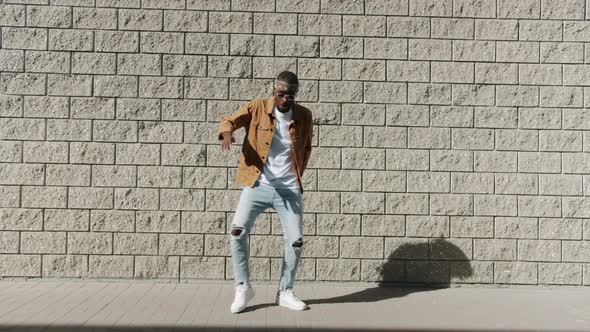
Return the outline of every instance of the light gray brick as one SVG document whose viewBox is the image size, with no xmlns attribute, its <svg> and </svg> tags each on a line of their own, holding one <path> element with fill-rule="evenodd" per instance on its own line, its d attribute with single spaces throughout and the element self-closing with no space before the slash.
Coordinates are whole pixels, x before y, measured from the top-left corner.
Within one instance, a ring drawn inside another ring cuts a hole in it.
<svg viewBox="0 0 590 332">
<path fill-rule="evenodd" d="M 209 15 L 209 31 L 212 32 L 239 33 L 252 33 L 252 13 L 240 12 L 211 12 Z"/>
<path fill-rule="evenodd" d="M 385 37 L 387 25 L 385 16 L 352 16 L 346 15 L 342 17 L 342 31 L 344 36 L 354 36 L 377 37 Z"/>
<path fill-rule="evenodd" d="M 405 103 L 407 99 L 408 91 L 406 84 L 402 83 L 386 82 L 388 83 L 380 82 L 364 82 L 363 94 L 365 103 L 396 103 L 398 104 Z"/>
<path fill-rule="evenodd" d="M 583 87 L 561 87 L 541 86 L 540 89 L 540 100 L 539 105 L 543 107 L 583 107 L 583 100 L 582 96 L 583 92 Z"/>
<path fill-rule="evenodd" d="M 73 7 L 73 27 L 79 29 L 103 29 L 116 30 L 117 20 L 117 10 L 112 8 L 95 8 Z"/>
<path fill-rule="evenodd" d="M 430 194 L 430 213 L 434 215 L 473 215 L 474 207 L 474 200 L 471 195 L 455 194 Z"/>
<path fill-rule="evenodd" d="M 450 190 L 450 176 L 448 172 L 423 172 L 407 171 L 407 192 L 420 192 L 427 193 L 431 192 L 444 193 L 448 193 Z"/>
<path fill-rule="evenodd" d="M 491 17 L 496 17 L 496 1 L 488 0 L 481 1 L 475 0 L 455 0 L 453 3 L 453 16 L 458 17 L 476 17 L 480 18 Z"/>
<path fill-rule="evenodd" d="M 407 59 L 407 40 L 399 38 L 364 38 L 364 59 Z M 388 66 L 388 78 L 390 75 L 391 71 Z"/>
<path fill-rule="evenodd" d="M 23 113 L 23 102 L 24 96 L 18 96 L 0 95 L 0 116 L 5 117 L 22 117 Z"/>
<path fill-rule="evenodd" d="M 136 255 L 154 255 L 158 253 L 158 235 L 156 234 L 121 233 L 115 233 L 113 243 L 113 254 Z"/>
<path fill-rule="evenodd" d="M 224 213 L 220 212 L 202 212 L 182 211 L 182 233 L 216 233 L 221 234 L 225 233 L 226 218 Z"/>
<path fill-rule="evenodd" d="M 433 127 L 473 127 L 473 122 L 474 114 L 473 107 L 457 106 L 435 106 L 431 106 L 430 122 Z"/>
<path fill-rule="evenodd" d="M 412 194 L 390 193 L 386 193 L 386 214 L 419 214 L 421 215 L 429 213 L 429 199 L 427 194 Z"/>
<path fill-rule="evenodd" d="M 362 97 L 362 82 L 352 82 L 330 81 L 320 81 L 319 89 L 320 93 L 320 101 L 329 102 L 360 102 Z"/>
<path fill-rule="evenodd" d="M 183 84 L 184 82 L 182 78 L 172 77 L 139 77 L 139 97 L 146 98 L 181 98 L 183 95 Z"/>
<path fill-rule="evenodd" d="M 187 9 L 200 10 L 229 10 L 231 5 L 230 0 L 187 0 Z"/>
<path fill-rule="evenodd" d="M 189 33 L 185 33 L 185 52 L 188 54 L 200 54 L 221 55 L 225 55 L 229 54 L 229 34 L 225 34 Z"/>
<path fill-rule="evenodd" d="M 494 279 L 497 283 L 504 284 L 537 284 L 538 280 L 538 270 L 537 263 L 529 262 L 494 262 Z"/>
<path fill-rule="evenodd" d="M 89 224 L 90 214 L 88 210 L 60 209 L 46 209 L 44 214 L 43 229 L 47 231 L 89 231 Z"/>
<path fill-rule="evenodd" d="M 479 40 L 518 40 L 518 20 L 508 20 L 504 19 L 500 20 L 494 19 L 492 20 L 488 19 L 482 20 L 475 20 L 475 38 Z"/>
<path fill-rule="evenodd" d="M 114 142 L 137 142 L 137 135 L 138 127 L 137 122 L 133 121 L 113 120 L 115 121 L 107 120 L 96 120 L 93 124 L 93 138 L 95 141 Z"/>
<path fill-rule="evenodd" d="M 516 42 L 507 41 L 505 42 L 499 41 L 501 42 L 497 42 L 497 54 L 496 61 L 501 62 L 539 62 L 539 43 L 522 41 Z"/>
<path fill-rule="evenodd" d="M 361 180 L 362 176 L 360 170 L 318 170 L 318 190 L 337 191 L 361 191 Z"/>
<path fill-rule="evenodd" d="M 90 165 L 50 165 L 52 164 L 46 166 L 46 185 L 71 186 L 90 186 Z"/>
<path fill-rule="evenodd" d="M 418 82 L 428 82 L 430 79 L 430 66 L 429 62 L 423 61 L 387 61 L 387 81 Z"/>
<path fill-rule="evenodd" d="M 3 41 L 3 47 L 11 49 L 40 50 L 46 50 L 47 46 L 48 36 L 47 29 L 34 28 L 2 27 Z"/>
<path fill-rule="evenodd" d="M 561 157 L 561 153 L 543 152 L 518 152 L 518 159 L 519 160 L 518 167 L 518 172 L 537 173 L 560 173 L 562 169 Z"/>
<path fill-rule="evenodd" d="M 41 230 L 43 221 L 42 210 L 40 209 L 5 208 L 0 208 L 0 230 L 7 230 L 15 231 L 26 230 Z"/>
<path fill-rule="evenodd" d="M 136 216 L 136 230 L 139 232 L 171 233 L 176 233 L 180 231 L 180 219 L 181 217 L 180 212 L 168 211 L 137 211 Z"/>
<path fill-rule="evenodd" d="M 178 143 L 182 142 L 182 123 L 174 122 L 155 122 L 141 121 L 138 125 L 139 134 L 138 138 L 140 142 L 158 143 Z"/>
<path fill-rule="evenodd" d="M 401 236 L 405 235 L 405 220 L 403 216 L 383 215 L 363 215 L 362 218 L 362 228 L 361 226 L 363 236 Z"/>
<path fill-rule="evenodd" d="M 517 240 L 505 239 L 473 239 L 473 258 L 477 260 L 486 260 L 505 261 L 516 260 L 517 254 Z"/>
<path fill-rule="evenodd" d="M 121 30 L 162 30 L 162 23 L 163 19 L 162 10 L 130 9 L 120 9 L 118 12 L 118 20 L 119 24 L 118 28 Z"/>
<path fill-rule="evenodd" d="M 203 190 L 193 189 L 162 189 L 160 195 L 160 208 L 163 210 L 203 210 L 205 205 L 205 193 Z"/>
<path fill-rule="evenodd" d="M 544 196 L 518 196 L 518 210 L 520 216 L 547 217 L 561 217 L 561 208 L 562 206 L 560 197 Z"/>
<path fill-rule="evenodd" d="M 24 186 L 22 190 L 21 206 L 27 208 L 66 208 L 66 187 L 55 187 L 33 186 Z"/>
<path fill-rule="evenodd" d="M 578 285 L 582 284 L 582 265 L 578 264 L 558 263 L 539 263 L 539 284 Z"/>
<path fill-rule="evenodd" d="M 70 145 L 70 163 L 95 164 L 113 164 L 115 151 L 114 144 L 108 143 L 80 142 L 72 142 Z"/>
<path fill-rule="evenodd" d="M 495 176 L 495 194 L 530 194 L 535 195 L 539 193 L 539 183 L 537 174 L 528 174 L 506 173 L 497 173 Z"/>
<path fill-rule="evenodd" d="M 158 208 L 159 198 L 159 194 L 157 189 L 131 188 L 115 188 L 114 199 L 114 209 L 131 210 L 155 210 Z"/>
<path fill-rule="evenodd" d="M 23 142 L 23 158 L 24 162 L 41 163 L 66 163 L 68 160 L 68 144 L 64 142 L 33 141 L 34 142 Z"/>
<path fill-rule="evenodd" d="M 574 195 L 581 196 L 583 191 L 582 182 L 582 175 L 570 175 L 548 174 L 539 174 L 539 193 L 542 195 L 558 195 L 567 196 Z"/>
<path fill-rule="evenodd" d="M 494 131 L 490 129 L 480 129 L 458 128 L 452 128 L 452 147 L 455 149 L 478 150 L 494 150 Z"/>
<path fill-rule="evenodd" d="M 406 216 L 406 236 L 411 237 L 449 237 L 449 217 L 445 216 Z"/>
<path fill-rule="evenodd" d="M 388 170 L 427 170 L 429 167 L 429 155 L 428 151 L 424 150 L 391 149 L 388 148 L 386 158 L 386 166 Z"/>
<path fill-rule="evenodd" d="M 543 261 L 561 261 L 561 242 L 556 240 L 518 240 L 518 259 L 522 261 L 534 261 L 538 262 Z"/>
<path fill-rule="evenodd" d="M 517 197 L 509 195 L 485 195 L 477 194 L 473 196 L 474 206 L 474 216 L 516 216 L 520 210 L 517 210 Z"/>
<path fill-rule="evenodd" d="M 20 253 L 27 254 L 65 254 L 66 248 L 66 232 L 21 232 L 20 237 Z"/>
<path fill-rule="evenodd" d="M 278 0 L 276 4 L 276 12 L 291 12 L 312 13 L 320 13 L 320 0 Z"/>
<path fill-rule="evenodd" d="M 303 203 L 304 211 L 308 213 L 340 213 L 340 193 L 336 192 L 310 192 L 312 191 L 306 193 L 303 197 Z M 319 217 L 318 219 L 318 226 L 319 224 Z"/>
<path fill-rule="evenodd" d="M 167 54 L 163 55 L 162 66 L 162 71 L 164 75 L 175 76 L 206 76 L 207 61 L 205 56 L 187 55 L 176 55 L 178 54 L 171 55 Z"/>
<path fill-rule="evenodd" d="M 474 85 L 470 84 L 453 84 L 452 91 L 453 89 L 452 101 L 450 102 L 454 105 L 484 106 L 490 105 L 494 105 L 494 93 L 495 89 L 493 85 L 489 85 L 477 84 Z"/>
<path fill-rule="evenodd" d="M 169 121 L 204 121 L 206 116 L 205 101 L 183 99 L 181 100 L 162 100 L 162 120 Z"/>
<path fill-rule="evenodd" d="M 27 72 L 52 73 L 69 73 L 70 69 L 70 54 L 66 52 L 42 51 L 28 51 L 24 59 L 24 63 Z M 9 61 L 12 59 L 5 59 Z"/>
<path fill-rule="evenodd" d="M 88 273 L 90 277 L 97 278 L 129 278 L 133 277 L 133 256 L 128 256 L 118 255 L 114 256 L 94 255 L 90 255 L 89 260 Z"/>
<path fill-rule="evenodd" d="M 363 39 L 356 37 L 320 37 L 320 56 L 327 58 L 363 58 Z"/>
<path fill-rule="evenodd" d="M 266 13 L 254 13 L 253 20 L 253 33 L 280 34 L 297 34 L 297 24 L 298 16 L 294 14 Z M 299 16 L 300 20 L 304 16 Z"/>
<path fill-rule="evenodd" d="M 332 35 L 337 36 L 342 34 L 342 15 L 317 14 L 300 14 L 297 23 L 292 26 L 298 27 L 298 33 L 301 35 Z"/>
<path fill-rule="evenodd" d="M 531 19 L 536 18 L 540 18 L 540 2 L 537 0 L 527 0 L 515 2 L 510 0 L 499 0 L 497 6 L 498 6 L 497 11 L 498 18 L 520 18 L 524 19 L 526 18 Z"/>
<path fill-rule="evenodd" d="M 68 247 L 68 254 L 112 254 L 113 238 L 112 233 L 84 232 L 69 232 L 67 237 Z"/>
<path fill-rule="evenodd" d="M 462 40 L 453 40 L 452 43 L 452 59 L 456 61 L 483 61 L 487 62 L 492 61 L 496 61 L 496 49 L 494 41 L 484 41 Z"/>
<path fill-rule="evenodd" d="M 193 278 L 224 279 L 225 261 L 224 257 L 180 257 L 180 278 Z"/>
<path fill-rule="evenodd" d="M 583 140 L 582 132 L 576 131 L 541 131 L 539 134 L 539 150 L 544 151 L 562 152 L 569 151 L 573 152 L 582 150 L 582 138 Z"/>
<path fill-rule="evenodd" d="M 183 256 L 188 255 L 192 256 L 203 255 L 203 250 L 204 246 L 203 235 L 199 234 L 161 234 L 159 244 L 159 255 L 179 255 Z"/>
<path fill-rule="evenodd" d="M 383 242 L 381 238 L 352 237 L 342 237 L 340 245 L 340 258 L 383 258 Z"/>
<path fill-rule="evenodd" d="M 180 54 L 184 52 L 184 33 L 162 32 L 142 32 L 140 36 L 140 51 L 143 53 L 175 53 Z"/>
<path fill-rule="evenodd" d="M 451 41 L 449 40 L 416 39 L 409 39 L 408 49 L 409 55 L 409 60 L 451 60 Z"/>
<path fill-rule="evenodd" d="M 385 150 L 381 149 L 359 148 L 342 148 L 342 169 L 385 169 Z"/>
<path fill-rule="evenodd" d="M 526 41 L 561 41 L 563 30 L 561 21 L 537 20 L 527 20 L 525 21 L 521 21 L 519 25 L 519 39 Z"/>
<path fill-rule="evenodd" d="M 475 63 L 475 83 L 494 84 L 514 84 L 518 83 L 519 78 L 518 65 L 516 64 L 494 63 Z"/>
<path fill-rule="evenodd" d="M 343 60 L 343 64 L 342 68 L 343 72 L 343 80 L 380 81 L 385 81 L 385 61 L 379 60 Z"/>
<path fill-rule="evenodd" d="M 452 18 L 432 18 L 432 37 L 435 38 L 464 39 L 474 39 L 474 22 L 472 19 Z M 433 1 L 431 4 L 433 9 L 438 4 L 444 4 L 441 2 L 437 3 Z"/>
<path fill-rule="evenodd" d="M 590 199 L 586 197 L 582 198 L 566 197 L 562 197 L 563 205 L 563 217 L 584 218 L 590 218 Z M 555 211 L 555 216 L 559 216 Z M 559 198 L 555 198 L 556 200 Z"/>
<path fill-rule="evenodd" d="M 542 63 L 580 63 L 584 62 L 584 48 L 582 44 L 578 43 L 559 43 L 545 42 L 541 43 L 540 50 L 540 59 Z"/>
<path fill-rule="evenodd" d="M 137 97 L 138 83 L 138 78 L 133 76 L 95 76 L 93 85 L 94 89 L 94 96 L 103 97 Z"/>
<path fill-rule="evenodd" d="M 375 214 L 384 213 L 385 207 L 385 201 L 383 193 L 375 193 L 353 192 L 347 192 L 341 194 L 342 213 L 362 213 Z"/>
<path fill-rule="evenodd" d="M 541 19 L 584 19 L 585 15 L 581 9 L 585 6 L 585 0 L 569 0 L 557 2 L 548 0 L 541 0 Z"/>
<path fill-rule="evenodd" d="M 428 18 L 414 17 L 395 16 L 387 18 L 387 37 L 401 37 L 422 38 L 426 38 L 430 37 L 430 21 Z"/>
<path fill-rule="evenodd" d="M 532 130 L 524 130 L 500 129 L 496 131 L 496 149 L 501 150 L 537 150 L 539 142 L 538 141 L 538 131 Z"/>
<path fill-rule="evenodd" d="M 5 26 L 25 26 L 25 6 L 5 4 L 0 10 L 0 25 Z"/>
<path fill-rule="evenodd" d="M 0 164 L 0 184 L 7 185 L 43 185 L 44 179 L 44 165 L 40 164 L 12 164 Z"/>
<path fill-rule="evenodd" d="M 90 218 L 90 230 L 100 232 L 134 232 L 135 216 L 133 211 L 111 210 L 92 210 Z"/>
<path fill-rule="evenodd" d="M 161 257 L 153 256 L 135 256 L 134 272 L 134 276 L 140 278 L 149 278 L 172 279 L 177 279 L 179 276 L 180 266 L 180 257 L 173 257 L 165 256 Z"/>
<path fill-rule="evenodd" d="M 507 128 L 516 128 L 518 121 L 518 115 L 517 108 L 507 107 L 474 107 L 475 121 L 475 127 Z"/>
<path fill-rule="evenodd" d="M 451 104 L 451 84 L 429 83 L 408 83 L 408 102 L 411 104 L 426 104 L 430 105 L 435 104 L 446 105 Z"/>
<path fill-rule="evenodd" d="M 225 57 L 219 56 L 210 56 L 208 62 L 208 77 L 250 77 L 252 70 L 252 62 L 250 58 L 234 56 Z"/>
<path fill-rule="evenodd" d="M 387 109 L 386 114 L 386 122 L 388 126 L 429 126 L 429 106 L 411 105 L 386 105 Z"/>
<path fill-rule="evenodd" d="M 204 32 L 207 30 L 208 22 L 207 12 L 203 11 L 177 11 L 165 10 L 163 16 L 163 29 L 166 31 L 198 32 Z"/>
<path fill-rule="evenodd" d="M 227 78 L 187 78 L 185 81 L 185 98 L 211 99 L 224 99 L 228 98 L 229 83 Z"/>
<path fill-rule="evenodd" d="M 70 187 L 68 193 L 68 208 L 86 208 L 95 209 L 99 208 L 104 209 L 109 209 L 113 208 L 113 190 L 109 188 L 96 188 L 74 187 Z"/>
<path fill-rule="evenodd" d="M 281 50 L 281 54 L 288 54 L 294 57 L 318 57 L 320 54 L 320 41 L 319 37 L 315 36 L 281 36 L 275 36 L 275 50 Z"/>
<path fill-rule="evenodd" d="M 7 277 L 13 276 L 18 277 L 41 277 L 41 255 L 26 255 L 6 254 L 4 255 L 0 255 L 0 274 Z"/>
<path fill-rule="evenodd" d="M 473 171 L 474 165 L 474 155 L 472 151 L 444 150 L 430 150 L 430 170 L 437 171 Z"/>
<path fill-rule="evenodd" d="M 118 54 L 117 59 L 118 59 L 117 68 L 118 74 L 127 75 L 160 75 L 162 64 L 160 55 L 152 54 Z"/>
<path fill-rule="evenodd" d="M 582 219 L 560 218 L 539 218 L 539 238 L 543 239 L 568 240 L 582 240 Z"/>
<path fill-rule="evenodd" d="M 490 238 L 494 237 L 494 222 L 492 217 L 457 217 L 453 216 L 450 220 L 450 236 L 453 237 L 478 238 Z M 474 258 L 477 259 L 475 252 L 475 238 L 474 241 Z"/>
<path fill-rule="evenodd" d="M 0 162 L 22 162 L 23 156 L 23 143 L 19 141 L 0 141 Z"/>
<path fill-rule="evenodd" d="M 5 208 L 11 207 L 16 208 L 20 206 L 21 190 L 19 186 L 0 186 L 0 207 L 7 207 Z"/>
<path fill-rule="evenodd" d="M 95 51 L 100 52 L 139 52 L 139 32 L 123 31 L 103 31 L 99 30 L 95 32 L 94 45 Z"/>
<path fill-rule="evenodd" d="M 254 78 L 275 78 L 277 72 L 286 71 L 284 70 L 295 72 L 297 67 L 297 60 L 295 59 L 284 58 L 262 57 L 254 57 L 252 66 L 253 68 L 252 72 Z M 310 78 L 302 75 L 302 68 L 298 72 L 298 78 Z M 337 78 L 341 78 L 339 74 Z"/>
<path fill-rule="evenodd" d="M 364 141 L 363 146 L 366 147 L 393 148 L 406 148 L 407 134 L 406 128 L 388 127 L 364 127 Z M 384 136 L 389 138 L 386 140 L 382 139 Z"/>
<path fill-rule="evenodd" d="M 451 191 L 454 193 L 474 193 L 479 194 L 494 193 L 494 174 L 488 173 L 465 173 L 459 172 L 457 173 L 452 173 L 451 180 Z"/>
<path fill-rule="evenodd" d="M 1 73 L 0 78 L 1 88 L 0 92 L 4 94 L 15 94 L 38 95 L 42 95 L 46 93 L 46 84 L 47 80 L 45 75 L 41 74 L 21 73 Z"/>
<path fill-rule="evenodd" d="M 474 68 L 473 64 L 469 63 L 455 62 L 431 62 L 431 81 L 439 83 L 473 83 L 474 72 Z"/>
<path fill-rule="evenodd" d="M 160 108 L 161 108 L 159 100 L 152 99 L 146 100 L 139 99 L 133 98 L 117 98 L 117 119 L 130 120 L 156 120 L 160 118 Z"/>
<path fill-rule="evenodd" d="M 0 252 L 4 254 L 11 253 L 18 253 L 19 243 L 19 233 L 17 232 L 0 231 Z"/>
<path fill-rule="evenodd" d="M 103 186 L 110 187 L 131 187 L 136 185 L 137 172 L 135 167 L 131 166 L 100 165 L 92 165 L 92 186 L 99 187 Z"/>
<path fill-rule="evenodd" d="M 48 42 L 49 50 L 74 51 L 93 51 L 93 40 L 94 36 L 93 31 L 61 29 L 50 29 L 49 32 Z"/>
</svg>

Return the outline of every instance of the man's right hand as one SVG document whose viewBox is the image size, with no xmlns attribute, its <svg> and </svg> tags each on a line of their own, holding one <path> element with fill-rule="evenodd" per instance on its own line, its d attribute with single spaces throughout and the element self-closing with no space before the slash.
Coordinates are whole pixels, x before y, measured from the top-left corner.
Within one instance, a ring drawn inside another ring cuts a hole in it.
<svg viewBox="0 0 590 332">
<path fill-rule="evenodd" d="M 222 151 L 228 150 L 229 151 L 232 144 L 233 143 L 235 143 L 235 140 L 231 132 L 227 131 L 229 132 L 223 132 L 222 134 L 223 138 L 221 148 L 222 146 Z"/>
</svg>

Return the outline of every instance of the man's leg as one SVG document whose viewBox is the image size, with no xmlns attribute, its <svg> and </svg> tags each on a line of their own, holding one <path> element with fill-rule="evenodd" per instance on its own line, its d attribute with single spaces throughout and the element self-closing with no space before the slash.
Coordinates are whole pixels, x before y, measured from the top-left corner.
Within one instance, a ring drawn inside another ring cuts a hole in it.
<svg viewBox="0 0 590 332">
<path fill-rule="evenodd" d="M 249 284 L 250 280 L 249 263 L 249 252 L 248 235 L 255 222 L 258 215 L 271 206 L 272 198 L 272 191 L 259 185 L 251 187 L 246 187 L 242 190 L 232 223 L 232 227 L 230 231 L 231 241 L 230 239 L 231 247 L 234 281 L 235 286 L 241 283 Z"/>
<path fill-rule="evenodd" d="M 276 189 L 276 194 L 273 201 L 273 205 L 277 213 L 282 224 L 285 246 L 281 272 L 281 277 L 279 286 L 279 290 L 292 289 L 296 273 L 303 248 L 303 236 L 302 232 L 303 220 L 302 195 L 298 188 L 296 189 Z"/>
</svg>

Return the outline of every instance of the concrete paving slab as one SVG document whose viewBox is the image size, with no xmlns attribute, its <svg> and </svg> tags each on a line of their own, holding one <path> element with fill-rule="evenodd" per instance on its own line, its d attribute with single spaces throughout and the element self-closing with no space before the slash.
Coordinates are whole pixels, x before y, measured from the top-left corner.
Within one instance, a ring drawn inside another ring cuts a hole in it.
<svg viewBox="0 0 590 332">
<path fill-rule="evenodd" d="M 590 331 L 590 288 L 580 287 L 511 286 L 505 287 L 397 288 L 345 283 L 309 282 L 296 285 L 295 292 L 310 308 L 304 311 L 293 311 L 275 304 L 276 284 L 268 282 L 253 282 L 256 292 L 255 298 L 242 313 L 232 314 L 229 309 L 233 296 L 232 282 L 199 281 L 186 283 L 139 281 L 79 280 L 36 281 L 0 281 L 0 331 L 56 331 L 71 332 L 108 331 L 127 332 L 150 331 L 417 331 Z"/>
</svg>

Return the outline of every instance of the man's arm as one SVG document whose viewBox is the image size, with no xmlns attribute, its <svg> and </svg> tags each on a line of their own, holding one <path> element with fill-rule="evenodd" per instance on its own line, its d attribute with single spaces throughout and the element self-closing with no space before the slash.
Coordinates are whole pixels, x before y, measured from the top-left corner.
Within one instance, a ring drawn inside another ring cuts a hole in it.
<svg viewBox="0 0 590 332">
<path fill-rule="evenodd" d="M 242 127 L 248 126 L 250 122 L 251 118 L 251 102 L 240 107 L 238 111 L 228 116 L 222 117 L 222 118 L 219 124 L 218 133 L 218 139 L 223 140 L 222 145 L 222 150 L 229 149 L 230 144 L 236 142 L 232 135 L 234 131 Z"/>
<path fill-rule="evenodd" d="M 219 124 L 218 133 L 218 139 L 221 140 L 223 139 L 222 132 L 228 132 L 232 133 L 236 130 L 242 127 L 249 125 L 251 118 L 251 102 L 250 102 L 240 107 L 238 111 L 228 116 L 223 116 Z"/>
<path fill-rule="evenodd" d="M 307 122 L 308 132 L 308 138 L 306 142 L 304 153 L 303 163 L 302 164 L 301 175 L 303 175 L 303 173 L 307 166 L 310 156 L 312 148 L 313 128 L 313 118 L 311 113 L 309 113 L 308 118 L 306 121 Z"/>
</svg>

